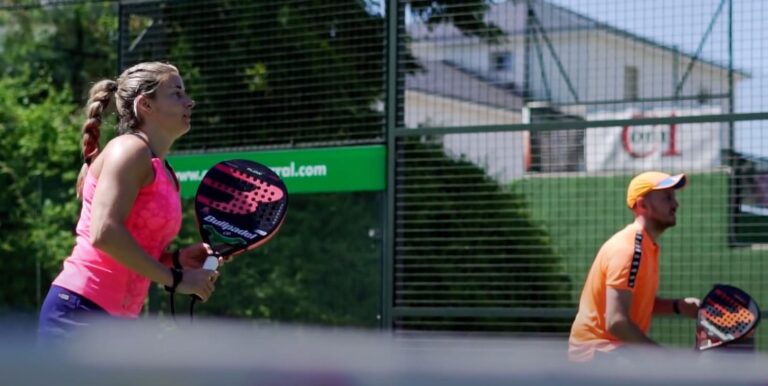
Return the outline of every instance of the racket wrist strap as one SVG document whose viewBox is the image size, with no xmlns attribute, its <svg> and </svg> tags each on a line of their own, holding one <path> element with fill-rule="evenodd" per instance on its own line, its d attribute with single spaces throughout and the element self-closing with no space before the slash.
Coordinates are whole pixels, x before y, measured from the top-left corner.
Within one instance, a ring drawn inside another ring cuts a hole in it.
<svg viewBox="0 0 768 386">
<path fill-rule="evenodd" d="M 680 299 L 675 299 L 673 302 L 673 312 L 678 315 L 680 314 L 679 303 Z"/>
<path fill-rule="evenodd" d="M 172 255 L 172 263 L 174 268 L 179 270 L 183 269 L 183 267 L 180 261 L 180 248 L 176 248 L 178 249 L 175 249 Z"/>
<path fill-rule="evenodd" d="M 173 281 L 171 286 L 165 286 L 166 291 L 170 292 L 171 293 L 175 293 L 176 290 L 178 286 L 181 282 L 183 278 L 183 275 L 182 270 L 175 268 L 170 268 L 171 273 L 173 278 Z"/>
</svg>

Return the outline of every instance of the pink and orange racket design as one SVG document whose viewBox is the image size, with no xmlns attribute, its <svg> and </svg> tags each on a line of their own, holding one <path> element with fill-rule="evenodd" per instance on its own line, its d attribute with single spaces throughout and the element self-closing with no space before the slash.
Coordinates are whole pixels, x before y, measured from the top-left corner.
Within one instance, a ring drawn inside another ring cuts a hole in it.
<svg viewBox="0 0 768 386">
<path fill-rule="evenodd" d="M 203 241 L 210 245 L 215 254 L 207 258 L 204 269 L 217 269 L 218 257 L 235 255 L 257 247 L 265 243 L 275 235 L 284 221 L 288 204 L 288 191 L 279 176 L 266 166 L 248 160 L 228 160 L 216 164 L 207 172 L 198 188 L 195 200 L 195 209 L 199 230 Z"/>
<path fill-rule="evenodd" d="M 702 301 L 698 313 L 696 335 L 696 348 L 700 351 L 711 349 L 729 344 L 751 335 L 758 324 L 760 319 L 760 311 L 756 302 L 745 292 L 733 286 L 718 284 L 712 289 Z"/>
</svg>

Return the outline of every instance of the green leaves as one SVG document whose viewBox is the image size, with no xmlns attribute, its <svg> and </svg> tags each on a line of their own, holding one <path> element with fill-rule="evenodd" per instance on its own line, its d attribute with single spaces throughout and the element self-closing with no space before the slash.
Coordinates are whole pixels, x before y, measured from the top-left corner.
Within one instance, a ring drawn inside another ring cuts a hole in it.
<svg viewBox="0 0 768 386">
<path fill-rule="evenodd" d="M 223 266 L 214 296 L 206 304 L 196 308 L 196 313 L 228 317 L 267 319 L 288 322 L 373 327 L 378 324 L 377 316 L 379 305 L 381 240 L 370 237 L 369 231 L 378 227 L 380 223 L 379 193 L 356 193 L 350 194 L 299 195 L 292 196 L 286 221 L 280 231 L 270 242 L 255 250 L 236 257 L 233 262 Z M 182 244 L 198 242 L 199 238 L 194 219 L 192 200 L 185 202 L 184 228 L 179 236 Z M 154 311 L 168 310 L 167 295 L 161 292 L 153 292 Z"/>
<path fill-rule="evenodd" d="M 0 59 L 0 187 L 0 254 L 4 258 L 3 272 L 11 278 L 0 292 L 0 310 L 8 308 L 20 311 L 34 311 L 38 304 L 37 291 L 44 293 L 74 244 L 73 231 L 80 205 L 75 197 L 74 184 L 82 162 L 79 150 L 82 96 L 93 77 L 110 75 L 114 68 L 114 34 L 116 19 L 102 3 L 49 9 L 34 9 L 0 14 L 0 23 L 4 28 L 1 45 L 3 54 Z M 35 278 L 39 272 L 41 276 L 39 283 Z"/>
<path fill-rule="evenodd" d="M 380 141 L 384 131 L 384 116 L 375 106 L 384 94 L 386 29 L 384 16 L 368 3 L 355 0 L 309 0 L 275 5 L 267 2 L 221 1 L 205 3 L 205 12 L 190 2 L 129 2 L 121 4 L 126 23 L 123 61 L 168 60 L 179 67 L 189 92 L 196 101 L 194 128 L 177 146 L 176 150 L 199 150 L 257 145 L 310 146 Z M 0 187 L 0 254 L 4 259 L 3 273 L 12 278 L 0 292 L 0 307 L 32 311 L 37 305 L 36 290 L 44 292 L 74 244 L 73 233 L 80 204 L 75 198 L 74 183 L 82 161 L 79 151 L 81 111 L 89 85 L 103 77 L 116 78 L 117 19 L 113 2 L 83 3 L 0 13 L 2 55 L 0 59 Z M 266 246 L 236 258 L 235 262 L 224 267 L 215 297 L 198 311 L 223 316 L 341 325 L 375 326 L 379 307 L 381 252 L 381 199 L 380 193 L 292 196 L 289 216 L 279 235 Z M 485 38 L 494 31 L 482 22 L 483 0 L 463 8 L 448 0 L 436 2 L 411 1 L 414 11 L 431 22 L 457 21 L 461 30 Z M 180 245 L 199 241 L 191 204 L 187 203 Z M 508 210 L 527 222 L 525 208 L 514 206 L 515 196 L 504 196 Z M 489 185 L 481 170 L 474 170 L 465 182 Z M 524 233 L 538 240 L 546 239 L 546 233 L 521 224 Z M 557 262 L 558 258 L 542 240 L 545 262 Z M 435 202 L 431 209 L 452 211 L 451 202 Z M 164 296 L 153 296 L 153 311 L 163 309 Z M 513 245 L 508 247 L 527 260 L 529 251 Z M 445 159 L 440 159 L 437 166 L 468 166 Z M 109 138 L 111 132 L 105 119 L 101 138 Z M 443 221 L 410 213 L 414 220 Z M 40 283 L 34 280 L 38 265 L 43 273 Z M 487 193 L 499 193 L 496 184 Z M 433 237 L 447 237 L 445 230 Z"/>
<path fill-rule="evenodd" d="M 245 68 L 245 77 L 244 82 L 248 85 L 248 89 L 253 92 L 260 91 L 264 91 L 268 88 L 267 76 L 268 74 L 266 65 L 263 63 L 257 63 L 249 67 Z"/>
<path fill-rule="evenodd" d="M 78 168 L 78 145 L 79 135 L 73 113 L 76 109 L 67 90 L 59 91 L 40 80 L 0 77 L 0 106 L 2 126 L 0 134 L 0 154 L 4 155 L 0 161 L 0 183 L 4 188 L 0 190 L 0 229 L 0 250 L 5 259 L 4 272 L 9 272 L 12 277 L 25 278 L 0 292 L 0 308 L 10 306 L 28 309 L 36 304 L 35 293 L 38 284 L 34 282 L 36 261 L 49 268 L 58 265 L 65 256 L 66 247 L 71 248 L 72 244 L 71 228 L 76 218 L 77 207 L 73 188 Z"/>
</svg>

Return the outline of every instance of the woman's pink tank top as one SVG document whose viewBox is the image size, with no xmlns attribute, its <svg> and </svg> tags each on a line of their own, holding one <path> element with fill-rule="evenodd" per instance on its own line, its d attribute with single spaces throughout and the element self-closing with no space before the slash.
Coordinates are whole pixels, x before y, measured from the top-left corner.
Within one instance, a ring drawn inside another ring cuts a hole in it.
<svg viewBox="0 0 768 386">
<path fill-rule="evenodd" d="M 113 316 L 136 318 L 141 310 L 147 295 L 150 281 L 146 278 L 125 267 L 106 253 L 93 247 L 89 241 L 91 222 L 91 206 L 97 182 L 96 178 L 88 173 L 85 179 L 83 189 L 83 203 L 80 218 L 76 228 L 76 244 L 71 255 L 64 261 L 63 270 L 52 283 L 84 296 L 100 306 Z M 153 182 L 140 190 L 125 224 L 128 230 L 139 244 L 150 256 L 159 259 L 166 246 L 175 238 L 180 229 L 182 216 L 180 197 L 176 183 L 167 173 L 163 162 L 158 158 L 152 158 L 152 165 L 155 176 Z"/>
</svg>

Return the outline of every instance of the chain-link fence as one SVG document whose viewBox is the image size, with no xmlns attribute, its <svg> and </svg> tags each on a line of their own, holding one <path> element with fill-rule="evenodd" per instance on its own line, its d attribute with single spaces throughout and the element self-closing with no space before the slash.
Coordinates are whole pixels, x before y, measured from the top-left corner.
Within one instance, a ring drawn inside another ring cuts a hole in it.
<svg viewBox="0 0 768 386">
<path fill-rule="evenodd" d="M 733 283 L 763 300 L 768 294 L 762 279 L 766 255 L 765 139 L 762 133 L 764 76 L 761 69 L 763 43 L 758 22 L 768 11 L 765 3 L 746 1 L 665 1 L 531 0 L 452 4 L 436 8 L 432 3 L 401 1 L 391 23 L 399 23 L 397 106 L 403 113 L 394 126 L 395 147 L 394 212 L 393 326 L 404 331 L 455 329 L 484 332 L 567 335 L 587 272 L 601 244 L 633 219 L 624 201 L 630 177 L 646 169 L 689 173 L 690 185 L 679 194 L 678 224 L 661 237 L 660 296 L 703 296 L 714 283 Z M 652 335 L 664 342 L 692 346 L 694 323 L 669 318 L 655 320 Z"/>
<path fill-rule="evenodd" d="M 740 286 L 761 302 L 768 300 L 768 289 L 763 283 L 768 233 L 768 138 L 761 129 L 768 118 L 762 98 L 767 85 L 761 58 L 768 42 L 760 22 L 768 15 L 768 5 L 756 0 L 659 0 L 357 1 L 129 1 L 97 3 L 113 8 L 117 47 L 114 68 L 121 70 L 142 60 L 167 60 L 178 66 L 196 104 L 192 131 L 178 143 L 174 154 L 189 156 L 237 151 L 258 155 L 265 152 L 384 145 L 387 177 L 378 188 L 361 193 L 307 190 L 294 207 L 275 247 L 263 252 L 274 269 L 260 268 L 257 258 L 242 258 L 242 270 L 260 273 L 230 286 L 245 312 L 212 306 L 211 311 L 239 316 L 367 325 L 379 323 L 405 334 L 445 331 L 472 333 L 565 336 L 571 324 L 585 276 L 600 245 L 633 218 L 623 202 L 630 177 L 645 169 L 688 173 L 691 182 L 679 195 L 678 224 L 661 237 L 660 296 L 703 296 L 715 282 Z M 694 323 L 670 318 L 655 320 L 651 334 L 663 342 L 691 346 Z M 6 17 L 35 10 L 57 12 L 91 2 L 28 2 L 0 3 Z M 335 280 L 346 281 L 337 288 L 348 305 L 307 295 Z M 298 266 L 326 267 L 306 273 Z M 270 280 L 282 283 L 274 288 L 260 285 Z"/>
</svg>

